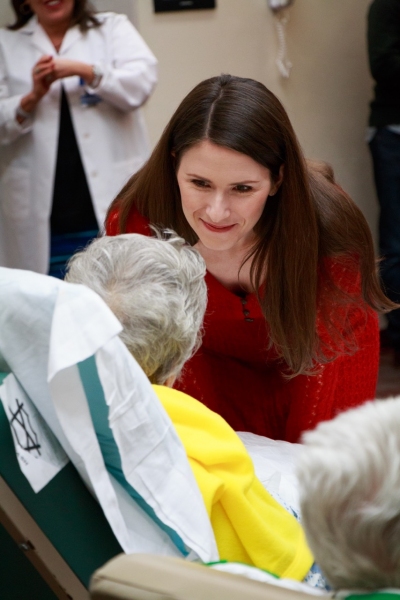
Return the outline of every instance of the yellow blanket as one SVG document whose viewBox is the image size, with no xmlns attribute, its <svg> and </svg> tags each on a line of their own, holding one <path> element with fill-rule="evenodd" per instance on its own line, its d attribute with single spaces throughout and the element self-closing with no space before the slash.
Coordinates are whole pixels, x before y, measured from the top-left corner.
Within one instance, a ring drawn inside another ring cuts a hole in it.
<svg viewBox="0 0 400 600">
<path fill-rule="evenodd" d="M 171 419 L 186 450 L 190 464 L 202 494 L 213 528 L 221 560 L 238 561 L 259 567 L 282 577 L 302 580 L 312 565 L 313 558 L 307 546 L 302 528 L 295 518 L 276 502 L 256 478 L 252 461 L 240 439 L 223 418 L 210 410 L 201 403 L 181 392 L 167 387 L 154 385 L 155 391 Z"/>
</svg>

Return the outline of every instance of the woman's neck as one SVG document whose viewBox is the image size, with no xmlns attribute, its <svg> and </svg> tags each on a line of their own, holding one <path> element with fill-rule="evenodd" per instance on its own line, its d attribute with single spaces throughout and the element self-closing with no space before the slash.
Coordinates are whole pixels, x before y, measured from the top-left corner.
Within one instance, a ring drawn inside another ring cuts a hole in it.
<svg viewBox="0 0 400 600">
<path fill-rule="evenodd" d="M 43 23 L 40 23 L 42 27 L 52 43 L 57 52 L 58 52 L 60 48 L 65 35 L 69 28 L 70 24 L 69 22 L 60 22 L 62 23 L 57 23 L 49 25 L 50 24 L 43 25 Z"/>
<path fill-rule="evenodd" d="M 252 248 L 245 248 L 240 251 L 233 250 L 221 251 L 211 250 L 205 246 L 199 241 L 195 246 L 202 256 L 205 261 L 207 269 L 222 285 L 234 293 L 240 295 L 255 292 L 251 282 L 250 272 L 252 263 L 251 259 L 244 262 Z"/>
</svg>

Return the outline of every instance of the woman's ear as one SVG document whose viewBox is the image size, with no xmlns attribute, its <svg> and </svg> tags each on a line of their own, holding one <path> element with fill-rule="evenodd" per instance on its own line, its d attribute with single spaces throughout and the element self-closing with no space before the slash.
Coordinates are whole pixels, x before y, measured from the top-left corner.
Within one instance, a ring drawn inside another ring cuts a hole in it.
<svg viewBox="0 0 400 600">
<path fill-rule="evenodd" d="M 274 196 L 276 194 L 280 187 L 284 178 L 284 165 L 282 164 L 279 169 L 279 172 L 278 177 L 273 183 L 271 187 L 270 196 Z"/>
<path fill-rule="evenodd" d="M 172 164 L 176 174 L 178 167 L 176 153 L 173 149 L 170 153 L 171 161 Z"/>
</svg>

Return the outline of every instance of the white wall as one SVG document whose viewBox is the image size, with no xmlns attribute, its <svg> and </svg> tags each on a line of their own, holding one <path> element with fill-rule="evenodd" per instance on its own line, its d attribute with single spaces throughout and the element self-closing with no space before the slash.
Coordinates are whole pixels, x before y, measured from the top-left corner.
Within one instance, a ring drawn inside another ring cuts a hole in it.
<svg viewBox="0 0 400 600">
<path fill-rule="evenodd" d="M 277 41 L 274 20 L 265 0 L 217 0 L 216 10 L 186 11 L 154 14 L 152 0 L 96 0 L 98 6 L 124 10 L 134 19 L 141 33 L 159 60 L 160 82 L 145 111 L 152 142 L 155 143 L 175 108 L 187 92 L 202 79 L 225 72 L 260 80 L 274 91 L 285 105 L 307 156 L 326 160 L 333 165 L 339 181 L 349 192 L 363 210 L 374 231 L 376 227 L 377 208 L 369 155 L 364 140 L 372 84 L 368 73 L 365 42 L 365 18 L 369 0 L 296 0 L 290 11 L 290 21 L 287 28 L 288 53 L 293 65 L 291 76 L 287 81 L 280 78 L 275 64 Z M 2 1 L 0 7 L 0 23 L 4 23 L 11 18 L 11 11 Z"/>
<path fill-rule="evenodd" d="M 136 4 L 136 0 L 91 0 L 92 4 L 97 11 L 112 11 L 120 13 L 126 14 L 132 22 L 137 26 Z"/>
</svg>

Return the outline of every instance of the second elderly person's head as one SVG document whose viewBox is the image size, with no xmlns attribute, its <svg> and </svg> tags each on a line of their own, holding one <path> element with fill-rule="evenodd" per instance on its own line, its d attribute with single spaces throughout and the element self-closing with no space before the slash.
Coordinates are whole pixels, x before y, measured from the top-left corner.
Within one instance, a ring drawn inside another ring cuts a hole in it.
<svg viewBox="0 0 400 600">
<path fill-rule="evenodd" d="M 314 431 L 307 432 L 303 437 L 304 447 L 300 459 L 298 473 L 302 519 L 308 542 L 317 562 L 332 586 L 337 589 L 373 590 L 400 587 L 400 397 L 396 398 L 371 402 L 341 414 L 331 421 L 321 422 Z"/>
<path fill-rule="evenodd" d="M 124 326 L 120 337 L 153 384 L 169 383 L 178 376 L 184 364 L 198 347 L 201 327 L 207 302 L 207 294 L 205 280 L 205 263 L 198 252 L 173 233 L 169 231 L 168 240 L 134 234 L 97 238 L 84 250 L 75 254 L 69 261 L 66 281 L 83 284 L 97 292 Z"/>
</svg>

